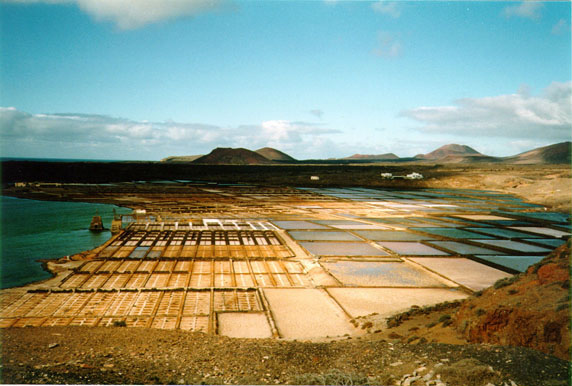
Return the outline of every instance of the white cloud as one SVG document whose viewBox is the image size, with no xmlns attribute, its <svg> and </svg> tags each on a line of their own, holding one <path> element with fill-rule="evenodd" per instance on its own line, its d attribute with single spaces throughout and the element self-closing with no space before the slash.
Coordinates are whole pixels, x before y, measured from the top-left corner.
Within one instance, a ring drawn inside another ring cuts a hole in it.
<svg viewBox="0 0 572 386">
<path fill-rule="evenodd" d="M 327 143 L 330 136 L 339 132 L 311 122 L 296 122 L 284 120 L 270 120 L 257 124 L 228 128 L 198 123 L 158 122 L 135 121 L 100 115 L 76 114 L 30 114 L 11 107 L 5 108 L 0 107 L 0 142 L 2 146 L 2 153 L 10 156 L 33 157 L 60 157 L 72 146 L 81 154 L 80 150 L 92 151 L 96 148 L 99 153 L 90 158 L 102 158 L 139 159 L 147 157 L 158 158 L 170 155 L 206 154 L 216 147 L 245 147 L 253 150 L 267 146 L 275 147 L 283 151 L 297 151 L 300 157 L 313 152 L 307 149 L 322 151 L 331 147 L 331 143 L 323 148 L 316 147 L 313 143 Z M 67 153 L 66 157 L 75 157 Z"/>
<path fill-rule="evenodd" d="M 307 122 L 295 122 L 284 120 L 270 120 L 262 122 L 260 135 L 268 142 L 274 144 L 286 143 L 295 144 L 304 142 L 309 137 L 314 137 L 324 135 L 337 133 L 338 131 L 320 127 L 315 124 Z"/>
<path fill-rule="evenodd" d="M 538 96 L 531 96 L 521 88 L 521 92 L 513 94 L 479 98 L 467 98 L 459 100 L 452 106 L 445 106 L 429 107 L 423 106 L 401 112 L 401 116 L 408 117 L 424 124 L 419 130 L 430 134 L 451 134 L 476 137 L 482 136 L 511 138 L 520 140 L 531 139 L 560 140 L 570 140 L 572 123 L 572 82 L 562 83 L 555 82 L 550 85 Z"/>
<path fill-rule="evenodd" d="M 272 120 L 270 121 L 265 121 L 261 124 L 263 133 L 264 133 L 266 138 L 267 138 L 272 142 L 276 141 L 277 142 L 288 139 L 294 139 L 295 143 L 300 141 L 300 136 L 298 131 L 292 129 L 291 123 L 289 121 L 281 120 Z"/>
<path fill-rule="evenodd" d="M 79 8 L 99 21 L 110 21 L 116 24 L 120 29 L 133 29 L 141 27 L 147 24 L 173 19 L 181 17 L 191 16 L 208 11 L 220 8 L 228 0 L 2 0 L 6 3 L 35 3 L 58 4 L 68 3 L 69 4 L 76 4 Z"/>
<path fill-rule="evenodd" d="M 507 17 L 513 17 L 513 16 L 531 19 L 535 20 L 541 18 L 541 10 L 543 6 L 542 2 L 533 0 L 528 0 L 530 1 L 525 1 L 517 5 L 506 6 L 503 10 L 503 14 Z"/>
<path fill-rule="evenodd" d="M 372 7 L 375 12 L 390 16 L 395 19 L 400 17 L 401 11 L 399 7 L 397 2 L 380 0 L 373 3 Z"/>
<path fill-rule="evenodd" d="M 401 56 L 402 52 L 402 45 L 400 41 L 392 34 L 388 32 L 380 31 L 378 33 L 377 46 L 373 49 L 373 53 L 377 56 L 385 58 L 393 58 Z"/>
</svg>

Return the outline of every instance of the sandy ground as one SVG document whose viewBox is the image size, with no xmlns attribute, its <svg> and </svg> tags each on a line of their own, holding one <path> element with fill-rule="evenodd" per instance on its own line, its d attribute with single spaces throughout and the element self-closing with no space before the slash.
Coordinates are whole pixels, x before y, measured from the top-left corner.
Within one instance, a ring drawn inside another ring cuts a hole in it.
<svg viewBox="0 0 572 386">
<path fill-rule="evenodd" d="M 490 190 L 498 191 L 518 196 L 527 202 L 541 204 L 554 211 L 567 212 L 572 211 L 572 169 L 569 165 L 523 166 L 509 166 L 499 167 L 493 166 L 483 167 L 473 166 L 467 167 L 450 165 L 445 168 L 449 175 L 427 180 L 427 186 L 436 188 L 440 187 L 469 189 Z"/>
</svg>

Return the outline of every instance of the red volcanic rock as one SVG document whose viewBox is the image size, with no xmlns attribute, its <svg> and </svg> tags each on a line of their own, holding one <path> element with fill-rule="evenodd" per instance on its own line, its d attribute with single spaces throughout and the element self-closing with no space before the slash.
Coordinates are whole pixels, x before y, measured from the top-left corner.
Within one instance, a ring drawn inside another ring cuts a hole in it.
<svg viewBox="0 0 572 386">
<path fill-rule="evenodd" d="M 483 155 L 467 145 L 449 144 L 441 147 L 429 153 L 417 155 L 415 158 L 429 159 L 432 160 L 442 159 L 451 156 L 481 156 Z"/>
<path fill-rule="evenodd" d="M 225 164 L 230 165 L 247 165 L 270 164 L 274 162 L 257 153 L 243 148 L 215 148 L 212 152 L 193 161 L 193 163 L 200 164 L 212 164 L 221 165 Z"/>
<path fill-rule="evenodd" d="M 255 151 L 257 153 L 270 160 L 275 161 L 295 162 L 297 160 L 295 159 L 289 155 L 276 149 L 268 147 L 264 147 Z"/>
<path fill-rule="evenodd" d="M 571 307 L 569 289 L 569 277 L 571 244 L 569 240 L 567 244 L 557 249 L 541 261 L 528 269 L 526 273 L 522 274 L 510 281 L 505 281 L 487 289 L 479 296 L 473 296 L 463 303 L 454 318 L 455 328 L 471 342 L 530 347 L 569 361 L 571 336 L 570 323 L 570 313 Z"/>
<path fill-rule="evenodd" d="M 540 284 L 544 284 L 561 281 L 565 281 L 569 278 L 569 274 L 568 270 L 564 267 L 562 267 L 555 263 L 549 263 L 540 267 L 537 272 L 538 278 Z"/>
</svg>

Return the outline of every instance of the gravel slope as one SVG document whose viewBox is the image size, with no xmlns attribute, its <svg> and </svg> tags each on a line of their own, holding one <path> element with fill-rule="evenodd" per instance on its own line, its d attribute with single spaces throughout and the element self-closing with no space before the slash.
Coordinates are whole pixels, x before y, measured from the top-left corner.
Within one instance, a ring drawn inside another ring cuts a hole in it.
<svg viewBox="0 0 572 386">
<path fill-rule="evenodd" d="M 407 384 L 405 374 L 411 379 L 416 369 L 420 377 L 430 372 L 433 383 L 419 379 L 409 384 L 438 384 L 437 375 L 449 385 L 485 385 L 490 382 L 497 385 L 512 381 L 519 385 L 566 385 L 569 378 L 569 362 L 530 349 L 484 345 L 406 344 L 371 338 L 312 343 L 295 341 L 235 339 L 181 331 L 116 327 L 100 328 L 74 327 L 45 327 L 41 328 L 15 328 L 2 330 L 2 383 L 152 384 Z"/>
</svg>

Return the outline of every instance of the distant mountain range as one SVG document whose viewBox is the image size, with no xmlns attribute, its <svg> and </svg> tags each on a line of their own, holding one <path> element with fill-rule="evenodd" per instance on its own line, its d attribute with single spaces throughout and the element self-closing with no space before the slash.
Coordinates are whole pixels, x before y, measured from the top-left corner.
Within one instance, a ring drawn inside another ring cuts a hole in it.
<svg viewBox="0 0 572 386">
<path fill-rule="evenodd" d="M 534 149 L 529 151 L 512 156 L 506 157 L 495 157 L 482 154 L 468 146 L 455 144 L 446 145 L 439 148 L 430 153 L 417 155 L 415 159 L 426 161 L 445 163 L 496 163 L 519 164 L 563 164 L 571 162 L 571 148 L 572 142 L 568 141 Z"/>
<path fill-rule="evenodd" d="M 322 163 L 331 164 L 390 162 L 453 163 L 496 163 L 519 164 L 566 164 L 571 162 L 571 148 L 572 142 L 568 141 L 534 149 L 510 157 L 495 157 L 485 155 L 466 145 L 451 144 L 445 145 L 427 154 L 419 154 L 412 158 L 401 158 L 392 153 L 375 155 L 357 154 L 344 158 L 324 160 L 297 160 L 285 153 L 273 148 L 267 147 L 253 151 L 242 148 L 216 148 L 207 155 L 193 156 L 175 156 L 164 158 L 162 162 L 190 162 L 196 164 L 213 164 L 220 165 L 224 164 L 241 165 L 286 164 L 300 164 L 307 163 L 318 164 Z"/>
</svg>

